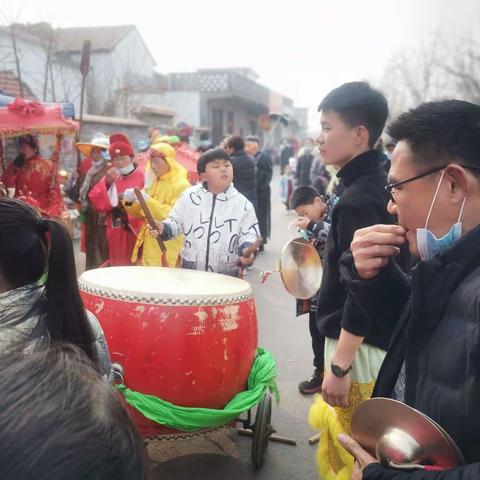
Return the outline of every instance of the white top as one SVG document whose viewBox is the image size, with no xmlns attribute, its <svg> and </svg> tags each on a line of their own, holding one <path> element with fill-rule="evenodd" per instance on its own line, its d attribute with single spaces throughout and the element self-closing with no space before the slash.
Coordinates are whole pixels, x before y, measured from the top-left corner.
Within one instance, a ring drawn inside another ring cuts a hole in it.
<svg viewBox="0 0 480 480">
<path fill-rule="evenodd" d="M 233 276 L 238 276 L 240 269 L 238 265 L 240 251 L 245 246 L 253 244 L 260 236 L 258 223 L 253 205 L 231 185 L 225 192 L 215 195 L 208 191 L 201 183 L 184 191 L 173 207 L 168 218 L 162 222 L 169 227 L 171 236 L 184 235 L 184 243 L 181 253 L 184 265 L 189 269 L 222 273 Z"/>
</svg>

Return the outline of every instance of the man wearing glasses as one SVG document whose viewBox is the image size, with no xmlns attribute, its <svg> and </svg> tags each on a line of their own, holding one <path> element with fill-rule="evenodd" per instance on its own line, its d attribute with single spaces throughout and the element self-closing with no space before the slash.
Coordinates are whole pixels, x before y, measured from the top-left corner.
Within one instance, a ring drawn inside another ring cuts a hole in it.
<svg viewBox="0 0 480 480">
<path fill-rule="evenodd" d="M 399 141 L 393 153 L 387 189 L 390 195 L 387 211 L 398 216 L 399 226 L 379 225 L 357 230 L 351 245 L 351 253 L 343 255 L 341 273 L 347 289 L 359 307 L 371 318 L 393 329 L 392 340 L 372 395 L 397 399 L 430 416 L 450 434 L 470 463 L 480 461 L 480 129 L 480 106 L 465 101 L 449 100 L 426 103 L 400 116 L 389 128 L 390 135 Z M 347 438 L 344 444 L 358 459 L 365 479 L 407 479 L 414 475 L 415 479 L 480 478 L 480 463 L 447 472 L 394 473 L 382 467 Z M 406 241 L 412 254 L 420 258 L 410 277 L 405 275 L 392 259 Z"/>
</svg>

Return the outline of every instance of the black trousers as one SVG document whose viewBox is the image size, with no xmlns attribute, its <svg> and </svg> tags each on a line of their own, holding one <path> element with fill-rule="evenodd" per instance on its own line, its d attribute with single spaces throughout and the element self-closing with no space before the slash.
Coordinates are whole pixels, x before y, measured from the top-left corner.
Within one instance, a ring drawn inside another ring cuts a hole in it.
<svg viewBox="0 0 480 480">
<path fill-rule="evenodd" d="M 321 335 L 318 329 L 316 321 L 316 312 L 309 312 L 309 328 L 312 341 L 312 348 L 314 356 L 313 366 L 323 372 L 324 370 L 324 354 L 325 336 Z"/>
</svg>

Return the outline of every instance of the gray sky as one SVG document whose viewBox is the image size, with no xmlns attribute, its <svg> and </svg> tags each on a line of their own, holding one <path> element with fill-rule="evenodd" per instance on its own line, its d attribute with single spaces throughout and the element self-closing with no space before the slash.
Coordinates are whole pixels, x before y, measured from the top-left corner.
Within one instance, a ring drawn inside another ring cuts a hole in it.
<svg viewBox="0 0 480 480">
<path fill-rule="evenodd" d="M 321 99 L 329 90 L 346 81 L 365 79 L 378 81 L 383 74 L 387 60 L 398 51 L 415 45 L 425 36 L 439 29 L 449 32 L 457 32 L 473 27 L 474 19 L 480 19 L 480 0 L 328 0 L 244 0 L 240 1 L 220 0 L 136 0 L 132 1 L 92 0 L 0 0 L 0 11 L 8 18 L 23 22 L 48 21 L 57 27 L 135 24 L 155 57 L 160 72 L 185 71 L 211 67 L 250 66 L 260 75 L 262 83 L 293 98 L 296 105 L 310 108 L 310 126 L 315 127 L 318 122 L 316 107 Z"/>
</svg>

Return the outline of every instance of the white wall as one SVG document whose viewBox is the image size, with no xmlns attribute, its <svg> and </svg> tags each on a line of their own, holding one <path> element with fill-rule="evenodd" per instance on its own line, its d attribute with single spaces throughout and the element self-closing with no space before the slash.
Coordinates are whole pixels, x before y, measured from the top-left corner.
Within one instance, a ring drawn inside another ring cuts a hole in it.
<svg viewBox="0 0 480 480">
<path fill-rule="evenodd" d="M 205 126 L 200 124 L 200 92 L 190 91 L 168 91 L 157 97 L 163 107 L 166 107 L 175 111 L 176 113 L 174 121 L 175 124 L 182 122 L 194 127 Z"/>
<path fill-rule="evenodd" d="M 19 59 L 22 81 L 29 86 L 35 97 L 41 101 L 51 102 L 55 101 L 60 102 L 74 102 L 77 115 L 80 107 L 81 75 L 79 69 L 74 66 L 66 66 L 57 62 L 52 63 L 54 89 L 55 95 L 54 97 L 51 85 L 50 75 L 47 84 L 46 98 L 44 100 L 44 87 L 46 66 L 47 48 L 38 42 L 28 41 L 18 36 L 16 40 Z M 16 66 L 11 37 L 9 33 L 0 29 L 0 70 L 11 70 L 16 75 L 17 70 Z"/>
<path fill-rule="evenodd" d="M 110 54 L 94 54 L 93 69 L 94 76 L 98 76 L 100 80 L 99 84 L 95 83 L 94 94 L 98 107 L 103 108 L 108 101 L 116 107 L 111 113 L 121 117 L 131 117 L 130 111 L 134 106 L 128 87 L 140 83 L 142 79 L 153 77 L 155 64 L 136 30 L 133 30 L 119 42 Z M 118 95 L 118 90 L 127 87 L 120 99 Z"/>
<path fill-rule="evenodd" d="M 155 64 L 137 30 L 133 29 L 119 42 L 111 52 L 93 50 L 91 56 L 91 69 L 87 83 L 87 89 L 89 96 L 88 113 L 95 114 L 125 117 L 131 117 L 130 110 L 134 106 L 128 93 L 119 99 L 118 90 L 126 86 L 141 83 L 141 79 L 153 77 Z M 80 54 L 73 54 L 69 57 L 78 64 L 80 60 Z"/>
</svg>

